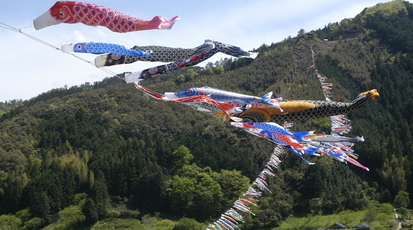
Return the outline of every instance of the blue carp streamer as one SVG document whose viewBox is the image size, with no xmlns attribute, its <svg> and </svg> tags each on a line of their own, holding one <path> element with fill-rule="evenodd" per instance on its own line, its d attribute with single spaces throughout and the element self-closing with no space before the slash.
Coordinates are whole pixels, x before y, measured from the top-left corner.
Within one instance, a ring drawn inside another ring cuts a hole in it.
<svg viewBox="0 0 413 230">
<path fill-rule="evenodd" d="M 122 45 L 110 43 L 92 42 L 84 42 L 80 43 L 73 43 L 63 44 L 61 48 L 62 52 L 70 52 L 85 53 L 98 54 L 111 53 L 119 55 L 143 56 L 147 56 L 152 53 L 150 52 L 152 51 L 144 51 L 129 49 L 125 47 Z"/>
</svg>

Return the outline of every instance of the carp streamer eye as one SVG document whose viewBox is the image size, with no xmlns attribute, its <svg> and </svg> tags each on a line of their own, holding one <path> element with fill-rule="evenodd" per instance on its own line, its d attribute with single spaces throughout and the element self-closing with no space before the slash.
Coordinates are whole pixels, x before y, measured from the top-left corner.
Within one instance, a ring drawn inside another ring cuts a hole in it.
<svg viewBox="0 0 413 230">
<path fill-rule="evenodd" d="M 188 94 L 186 95 L 192 95 L 196 92 L 192 89 L 188 89 L 186 93 Z"/>
<path fill-rule="evenodd" d="M 78 51 L 82 51 L 83 49 L 83 44 L 79 43 L 77 45 L 76 43 L 75 50 Z"/>
<path fill-rule="evenodd" d="M 65 10 L 61 9 L 59 9 L 59 14 L 58 14 L 61 19 L 62 17 L 62 19 L 66 17 L 66 13 Z"/>
</svg>

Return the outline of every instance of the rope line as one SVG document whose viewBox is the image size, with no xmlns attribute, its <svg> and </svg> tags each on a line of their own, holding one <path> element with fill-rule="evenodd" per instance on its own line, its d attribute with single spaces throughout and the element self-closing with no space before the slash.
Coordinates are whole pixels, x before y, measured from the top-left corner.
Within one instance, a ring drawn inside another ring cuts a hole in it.
<svg viewBox="0 0 413 230">
<path fill-rule="evenodd" d="M 50 47 L 56 50 L 62 51 L 61 50 L 61 49 L 47 42 L 33 36 L 22 31 L 21 30 L 32 26 L 27 26 L 20 29 L 15 28 L 2 22 L 0 22 L 0 27 L 15 32 L 19 33 L 29 38 L 42 44 Z M 78 56 L 72 53 L 66 53 L 85 62 L 106 73 L 112 76 L 114 76 L 124 80 L 124 79 L 119 76 L 118 75 L 118 74 L 112 71 L 102 67 L 100 68 L 95 66 L 92 62 L 88 60 Z"/>
</svg>

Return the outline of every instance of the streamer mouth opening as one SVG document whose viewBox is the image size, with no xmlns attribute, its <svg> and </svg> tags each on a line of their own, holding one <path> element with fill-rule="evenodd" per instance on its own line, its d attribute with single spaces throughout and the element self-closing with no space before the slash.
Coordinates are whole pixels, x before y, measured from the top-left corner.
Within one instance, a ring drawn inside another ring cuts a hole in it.
<svg viewBox="0 0 413 230">
<path fill-rule="evenodd" d="M 166 92 L 164 93 L 164 97 L 165 97 L 170 100 L 173 99 L 179 99 L 178 95 L 177 97 L 176 94 L 173 92 Z"/>
<path fill-rule="evenodd" d="M 50 10 L 46 12 L 33 20 L 33 24 L 35 29 L 38 30 L 52 25 L 56 25 L 62 23 L 62 22 L 57 20 L 51 16 L 51 14 Z"/>
<path fill-rule="evenodd" d="M 95 66 L 97 67 L 101 67 L 105 66 L 108 58 L 108 55 L 106 54 L 104 54 L 95 58 Z"/>
<path fill-rule="evenodd" d="M 63 45 L 62 43 L 61 50 L 64 53 L 74 52 L 74 49 L 75 43 L 64 43 Z"/>
</svg>

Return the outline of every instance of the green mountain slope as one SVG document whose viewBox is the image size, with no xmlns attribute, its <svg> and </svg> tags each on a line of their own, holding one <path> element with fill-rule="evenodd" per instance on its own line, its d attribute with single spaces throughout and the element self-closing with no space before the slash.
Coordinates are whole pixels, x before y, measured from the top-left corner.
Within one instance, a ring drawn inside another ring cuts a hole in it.
<svg viewBox="0 0 413 230">
<path fill-rule="evenodd" d="M 255 178 L 273 151 L 274 145 L 235 128 L 217 119 L 183 105 L 158 102 L 114 77 L 99 82 L 66 89 L 53 90 L 16 106 L 4 108 L 0 121 L 0 213 L 21 227 L 36 229 L 53 223 L 63 228 L 75 227 L 79 224 L 88 225 L 106 217 L 131 217 L 140 218 L 157 213 L 163 218 L 178 220 L 185 217 L 206 223 L 215 219 L 247 188 L 251 180 Z M 330 24 L 324 28 L 257 48 L 260 53 L 256 60 L 242 59 L 224 59 L 219 64 L 174 71 L 141 83 L 156 92 L 178 91 L 197 86 L 208 86 L 236 92 L 260 96 L 272 90 L 277 98 L 324 100 L 318 80 L 307 70 L 312 65 L 311 48 L 316 54 L 316 63 L 319 73 L 333 83 L 332 99 L 350 101 L 361 92 L 377 87 L 381 96 L 349 114 L 353 127 L 352 136 L 364 136 L 366 141 L 355 145 L 361 163 L 370 168 L 370 172 L 326 158 L 310 159 L 317 163 L 310 167 L 292 154 L 284 154 L 281 167 L 269 181 L 269 187 L 274 193 L 266 193 L 254 209 L 256 217 L 247 216 L 243 229 L 254 229 L 276 227 L 290 214 L 333 214 L 345 210 L 362 210 L 373 202 L 390 203 L 403 208 L 413 206 L 412 163 L 413 151 L 412 147 L 413 75 L 413 4 L 398 0 L 366 9 L 354 18 Z M 326 120 L 321 119 L 314 121 L 296 122 L 293 129 L 327 131 Z"/>
</svg>

